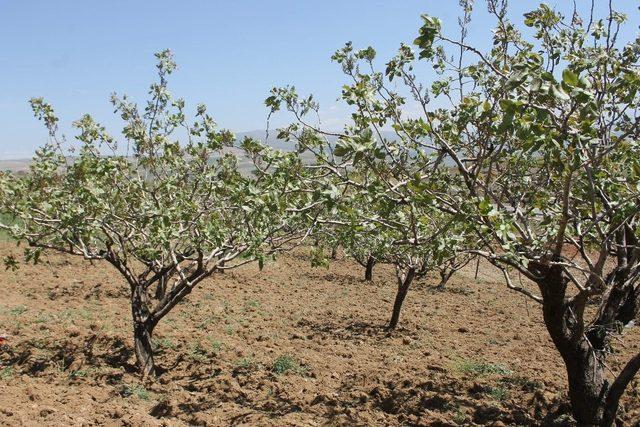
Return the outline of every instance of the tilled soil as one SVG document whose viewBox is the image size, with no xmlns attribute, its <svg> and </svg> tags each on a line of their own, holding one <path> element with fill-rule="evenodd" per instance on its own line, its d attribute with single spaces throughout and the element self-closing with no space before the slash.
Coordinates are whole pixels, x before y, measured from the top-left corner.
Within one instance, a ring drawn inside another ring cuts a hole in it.
<svg viewBox="0 0 640 427">
<path fill-rule="evenodd" d="M 128 288 L 108 265 L 52 254 L 38 265 L 24 265 L 16 272 L 3 272 L 0 287 L 0 332 L 10 336 L 0 348 L 0 425 L 28 425 L 172 425 L 266 425 L 289 426 L 342 425 L 561 425 L 569 423 L 564 368 L 544 329 L 539 307 L 519 294 L 508 291 L 495 270 L 481 264 L 475 279 L 476 264 L 455 275 L 443 292 L 435 289 L 436 278 L 420 279 L 409 292 L 397 332 L 385 332 L 396 286 L 392 268 L 376 266 L 374 282 L 364 282 L 362 268 L 347 260 L 334 261 L 328 269 L 310 267 L 305 249 L 267 264 L 262 272 L 254 264 L 208 279 L 158 325 L 155 334 L 160 377 L 142 381 L 134 369 Z M 640 328 L 626 329 L 608 362 L 613 373 L 640 347 Z M 626 392 L 620 415 L 627 426 L 640 422 L 640 379 L 636 379 Z M 20 252 L 11 244 L 1 244 L 0 256 Z"/>
</svg>

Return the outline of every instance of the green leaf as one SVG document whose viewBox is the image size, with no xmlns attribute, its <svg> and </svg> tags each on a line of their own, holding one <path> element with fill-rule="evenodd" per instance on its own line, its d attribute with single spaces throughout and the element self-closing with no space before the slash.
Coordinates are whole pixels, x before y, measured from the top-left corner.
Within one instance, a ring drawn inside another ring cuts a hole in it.
<svg viewBox="0 0 640 427">
<path fill-rule="evenodd" d="M 343 145 L 337 145 L 334 149 L 334 155 L 338 156 L 339 157 L 343 157 L 348 154 L 349 150 Z"/>
<path fill-rule="evenodd" d="M 512 90 L 518 87 L 524 83 L 526 81 L 527 77 L 527 73 L 525 72 L 521 72 L 519 73 L 515 73 L 511 75 L 505 84 L 506 91 L 507 90 Z"/>
<path fill-rule="evenodd" d="M 423 25 L 420 29 L 419 33 L 420 35 L 414 40 L 414 44 L 420 48 L 420 58 L 428 58 L 432 57 L 434 52 L 433 48 L 433 44 L 437 35 L 439 34 L 441 27 L 441 23 L 439 19 L 428 15 L 422 15 Z"/>
<path fill-rule="evenodd" d="M 563 90 L 561 86 L 557 85 L 553 85 L 551 86 L 552 94 L 557 100 L 562 101 L 566 101 L 570 100 L 570 98 L 568 94 Z"/>
<path fill-rule="evenodd" d="M 578 75 L 569 69 L 565 69 L 562 74 L 562 76 L 564 83 L 571 87 L 573 87 L 577 86 L 579 82 L 579 78 Z"/>
</svg>

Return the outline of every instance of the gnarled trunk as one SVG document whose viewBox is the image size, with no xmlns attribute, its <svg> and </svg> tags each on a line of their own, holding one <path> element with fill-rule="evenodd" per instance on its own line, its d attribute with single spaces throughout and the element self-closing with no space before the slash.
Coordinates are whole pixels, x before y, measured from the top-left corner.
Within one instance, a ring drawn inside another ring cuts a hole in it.
<svg viewBox="0 0 640 427">
<path fill-rule="evenodd" d="M 580 426 L 610 426 L 614 421 L 619 401 L 626 386 L 630 380 L 630 370 L 634 376 L 640 366 L 640 355 L 633 359 L 616 380 L 611 388 L 605 377 L 605 368 L 602 360 L 603 354 L 595 350 L 585 333 L 583 314 L 586 297 L 570 299 L 566 298 L 567 279 L 563 275 L 561 266 L 548 267 L 532 264 L 536 274 L 543 277 L 538 283 L 543 299 L 543 318 L 548 332 L 563 359 L 567 371 L 570 401 L 574 418 Z"/>
<path fill-rule="evenodd" d="M 134 329 L 134 347 L 137 365 L 144 377 L 151 375 L 155 375 L 155 367 L 153 353 L 152 335 L 155 324 L 150 316 L 148 304 L 148 297 L 146 291 L 142 285 L 138 284 L 132 288 L 131 303 L 132 314 Z"/>
<path fill-rule="evenodd" d="M 600 352 L 607 351 L 612 334 L 618 333 L 620 329 L 636 318 L 640 307 L 640 285 L 637 284 L 639 271 L 637 265 L 638 258 L 640 254 L 638 248 L 638 240 L 635 236 L 635 227 L 627 226 L 619 229 L 616 235 L 617 249 L 616 253 L 617 265 L 615 269 L 608 274 L 605 280 L 606 291 L 595 319 L 588 329 L 586 334 L 593 347 Z"/>
<path fill-rule="evenodd" d="M 593 426 L 600 425 L 604 411 L 607 386 L 603 364 L 597 358 L 586 339 L 582 339 L 575 343 L 567 343 L 557 347 L 565 363 L 568 376 L 569 396 L 574 417 L 580 426 Z"/>
<path fill-rule="evenodd" d="M 376 262 L 374 257 L 370 256 L 369 256 L 366 263 L 365 270 L 365 281 L 372 281 L 373 273 L 373 269 Z"/>
<path fill-rule="evenodd" d="M 620 322 L 624 325 L 633 319 L 636 313 L 636 296 L 634 291 L 633 283 L 628 283 L 629 269 L 624 265 L 618 267 L 608 275 L 605 281 L 608 289 L 603 298 L 597 317 L 587 332 L 587 335 L 594 348 L 601 351 L 605 350 L 608 344 L 608 338 L 612 332 L 618 329 L 616 323 Z M 626 305 L 626 313 L 622 317 L 623 309 Z M 627 319 L 630 314 L 632 317 Z"/>
<path fill-rule="evenodd" d="M 137 365 L 144 377 L 155 375 L 155 366 L 152 341 L 153 327 L 143 321 L 139 323 L 134 323 L 134 345 Z"/>
<path fill-rule="evenodd" d="M 395 299 L 391 318 L 387 327 L 387 329 L 392 330 L 396 328 L 399 321 L 401 309 L 405 298 L 408 292 L 410 286 L 415 276 L 415 268 L 409 268 L 403 278 L 399 273 L 398 276 L 398 288 Z"/>
<path fill-rule="evenodd" d="M 605 300 L 599 312 L 596 326 L 612 327 L 615 321 L 625 325 L 637 318 L 640 308 L 640 287 L 637 283 L 639 273 L 637 265 L 640 254 L 640 244 L 635 234 L 637 228 L 628 225 L 619 230 L 616 236 L 618 248 L 616 253 L 617 261 L 617 268 L 605 278 L 610 291 L 605 295 Z"/>
</svg>

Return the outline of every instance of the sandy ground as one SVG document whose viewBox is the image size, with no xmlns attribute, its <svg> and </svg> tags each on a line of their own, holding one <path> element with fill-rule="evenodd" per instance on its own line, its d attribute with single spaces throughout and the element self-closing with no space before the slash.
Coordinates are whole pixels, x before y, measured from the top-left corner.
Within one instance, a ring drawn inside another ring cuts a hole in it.
<svg viewBox="0 0 640 427">
<path fill-rule="evenodd" d="M 59 255 L 50 255 L 40 264 L 2 273 L 0 288 L 0 331 L 10 338 L 0 349 L 0 425 L 16 426 L 111 425 L 115 426 L 248 425 L 306 426 L 327 425 L 537 425 L 561 422 L 567 410 L 564 368 L 543 327 L 539 307 L 507 289 L 494 270 L 481 265 L 478 280 L 474 280 L 474 265 L 454 276 L 444 292 L 434 289 L 435 277 L 418 281 L 407 297 L 399 330 L 390 335 L 382 328 L 390 315 L 396 281 L 391 268 L 377 267 L 373 283 L 362 282 L 363 269 L 347 260 L 336 260 L 329 269 L 312 269 L 303 250 L 266 265 L 262 272 L 254 265 L 210 278 L 160 323 L 156 331 L 157 362 L 163 371 L 159 378 L 142 382 L 135 372 L 127 288 L 110 266 Z M 640 347 L 640 327 L 626 330 L 608 363 L 614 372 Z M 625 424 L 636 425 L 640 420 L 640 379 L 636 379 L 625 395 L 622 411 Z M 0 256 L 19 251 L 9 244 L 0 244 Z"/>
</svg>

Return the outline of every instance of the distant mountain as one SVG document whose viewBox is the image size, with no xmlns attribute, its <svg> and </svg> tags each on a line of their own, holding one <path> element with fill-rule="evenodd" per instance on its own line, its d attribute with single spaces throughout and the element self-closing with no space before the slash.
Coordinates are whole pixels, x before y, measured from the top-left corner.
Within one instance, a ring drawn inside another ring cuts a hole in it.
<svg viewBox="0 0 640 427">
<path fill-rule="evenodd" d="M 275 129 L 269 132 L 268 139 L 265 130 L 257 130 L 245 132 L 240 132 L 236 133 L 236 147 L 240 144 L 245 137 L 249 137 L 255 139 L 272 147 L 278 149 L 285 151 L 295 151 L 295 141 L 288 142 L 277 138 L 278 131 Z M 6 171 L 26 173 L 32 160 L 29 159 L 4 160 L 0 159 L 0 171 Z M 396 138 L 396 134 L 392 131 L 383 131 L 382 134 L 384 138 L 392 140 Z M 240 157 L 243 157 L 242 152 L 237 148 L 233 148 L 229 150 Z M 241 159 L 241 168 L 245 168 L 249 166 L 244 164 L 250 162 L 246 159 Z M 333 144 L 337 141 L 337 137 L 328 137 L 329 142 Z"/>
<path fill-rule="evenodd" d="M 272 147 L 278 149 L 285 151 L 291 151 L 295 150 L 295 142 L 293 141 L 288 142 L 277 138 L 278 131 L 275 129 L 269 132 L 268 139 L 265 130 L 256 130 L 248 132 L 240 132 L 236 133 L 236 144 L 239 145 L 245 137 L 249 137 L 255 139 Z M 384 139 L 392 140 L 396 139 L 396 133 L 392 131 L 382 131 L 381 133 Z M 329 136 L 327 138 L 329 142 L 333 144 L 337 141 L 336 137 Z"/>
<path fill-rule="evenodd" d="M 30 163 L 31 163 L 31 159 L 16 159 L 14 160 L 0 160 L 0 171 L 5 171 L 25 173 L 28 171 Z"/>
</svg>

